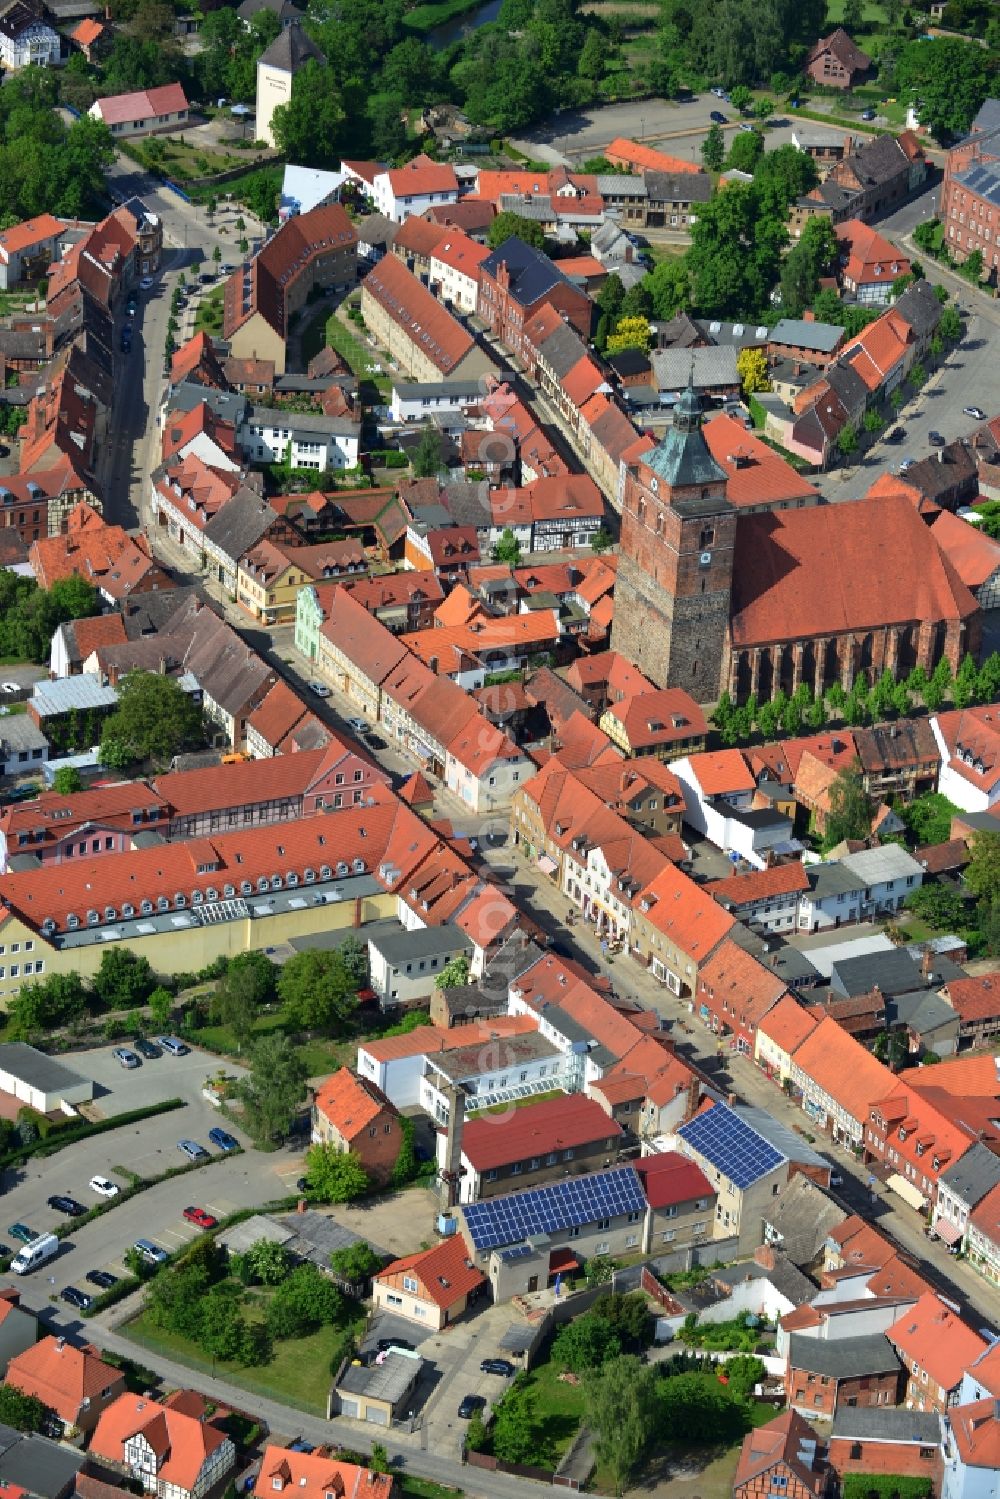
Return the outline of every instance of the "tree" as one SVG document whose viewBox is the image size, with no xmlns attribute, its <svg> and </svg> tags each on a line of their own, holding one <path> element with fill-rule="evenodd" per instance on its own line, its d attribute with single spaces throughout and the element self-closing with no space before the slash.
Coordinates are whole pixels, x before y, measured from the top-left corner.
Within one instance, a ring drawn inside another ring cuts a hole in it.
<svg viewBox="0 0 1000 1499">
<path fill-rule="evenodd" d="M 588 32 L 578 60 L 577 69 L 580 76 L 588 79 L 595 83 L 600 81 L 604 74 L 608 56 L 607 42 L 596 29 L 590 28 Z"/>
<path fill-rule="evenodd" d="M 505 527 L 499 539 L 493 548 L 493 555 L 494 561 L 504 564 L 512 568 L 516 568 L 520 564 L 521 558 L 520 544 L 513 531 L 510 527 Z"/>
<path fill-rule="evenodd" d="M 330 1254 L 330 1265 L 335 1273 L 352 1282 L 362 1282 L 369 1278 L 382 1267 L 383 1259 L 364 1239 L 358 1239 L 349 1245 L 335 1250 Z"/>
<path fill-rule="evenodd" d="M 388 1474 L 390 1462 L 386 1446 L 376 1441 L 372 1446 L 367 1466 L 370 1471 L 377 1474 Z"/>
<path fill-rule="evenodd" d="M 134 764 L 149 760 L 159 765 L 167 764 L 177 753 L 198 747 L 205 740 L 200 707 L 174 678 L 153 672 L 136 671 L 128 674 L 120 685 L 117 709 L 105 720 L 100 749 L 102 763 L 116 769 L 122 769 Z"/>
<path fill-rule="evenodd" d="M 754 108 L 754 112 L 758 119 L 764 122 L 774 113 L 775 107 L 774 101 L 766 97 L 761 97 L 755 103 Z"/>
<path fill-rule="evenodd" d="M 36 1396 L 24 1393 L 15 1385 L 3 1383 L 0 1387 L 0 1422 L 23 1432 L 36 1432 L 40 1430 L 47 1414 L 47 1408 Z"/>
<path fill-rule="evenodd" d="M 753 174 L 764 152 L 764 142 L 763 137 L 758 130 L 740 131 L 732 137 L 726 161 L 727 168 Z"/>
<path fill-rule="evenodd" d="M 964 708 L 974 701 L 978 687 L 979 673 L 974 659 L 968 652 L 960 664 L 959 669 L 955 676 L 952 695 L 956 708 Z"/>
<path fill-rule="evenodd" d="M 908 378 L 910 383 L 914 390 L 918 390 L 926 383 L 927 375 L 926 371 L 923 365 L 919 361 L 914 363 L 910 370 Z"/>
<path fill-rule="evenodd" d="M 650 330 L 647 318 L 640 316 L 622 317 L 618 322 L 614 332 L 606 341 L 606 350 L 609 355 L 620 353 L 627 349 L 636 349 L 644 353 L 649 349 Z"/>
<path fill-rule="evenodd" d="M 246 1320 L 236 1307 L 232 1296 L 210 1293 L 197 1303 L 198 1319 L 197 1340 L 202 1350 L 213 1358 L 234 1362 L 239 1359 L 243 1347 L 247 1324 Z"/>
<path fill-rule="evenodd" d="M 621 320 L 639 319 L 645 321 L 653 314 L 653 304 L 651 295 L 645 279 L 633 285 L 625 292 L 621 305 Z"/>
<path fill-rule="evenodd" d="M 837 438 L 837 444 L 838 450 L 843 458 L 847 458 L 857 450 L 858 444 L 858 437 L 856 429 L 852 424 L 848 423 L 840 431 Z"/>
<path fill-rule="evenodd" d="M 310 167 L 323 167 L 339 159 L 344 135 L 345 112 L 333 69 L 311 57 L 295 75 L 294 87 L 288 102 L 277 107 L 272 115 L 272 130 L 279 150 L 288 159 Z"/>
<path fill-rule="evenodd" d="M 769 391 L 771 386 L 765 349 L 747 346 L 738 353 L 736 361 L 737 372 L 740 377 L 744 396 L 748 397 L 756 392 Z"/>
<path fill-rule="evenodd" d="M 728 1360 L 725 1364 L 725 1372 L 728 1382 L 727 1389 L 735 1401 L 747 1401 L 752 1397 L 755 1385 L 765 1377 L 765 1366 L 761 1359 L 752 1355 L 742 1354 Z"/>
<path fill-rule="evenodd" d="M 423 430 L 412 460 L 412 469 L 415 477 L 435 477 L 444 467 L 443 441 L 440 432 L 433 427 L 427 426 Z"/>
<path fill-rule="evenodd" d="M 537 221 L 527 219 L 511 211 L 504 211 L 497 214 L 491 222 L 487 235 L 487 242 L 491 249 L 496 249 L 512 236 L 519 238 L 522 242 L 539 250 L 544 250 L 545 241 L 543 229 Z"/>
<path fill-rule="evenodd" d="M 453 958 L 442 968 L 435 981 L 435 985 L 437 989 L 456 988 L 463 987 L 469 983 L 470 961 L 466 954 L 460 953 Z"/>
<path fill-rule="evenodd" d="M 725 141 L 721 127 L 717 122 L 712 124 L 701 146 L 701 154 L 704 167 L 708 172 L 717 172 L 721 171 L 725 155 Z"/>
<path fill-rule="evenodd" d="M 612 324 L 616 321 L 621 314 L 625 293 L 624 286 L 618 274 L 613 272 L 602 285 L 595 299 L 597 307 L 602 313 L 607 315 Z"/>
<path fill-rule="evenodd" d="M 963 328 L 961 317 L 954 306 L 949 305 L 943 307 L 937 327 L 937 331 L 943 339 L 949 342 L 956 342 L 962 338 Z"/>
<path fill-rule="evenodd" d="M 989 92 L 988 54 L 977 43 L 955 38 L 938 37 L 932 41 L 917 40 L 904 47 L 895 64 L 896 88 L 908 93 L 918 102 L 921 122 L 940 140 L 967 131 Z"/>
<path fill-rule="evenodd" d="M 148 1005 L 153 1026 L 160 1031 L 166 1031 L 171 1023 L 173 1006 L 173 995 L 165 987 L 157 986 L 148 997 Z"/>
<path fill-rule="evenodd" d="M 973 896 L 994 904 L 1000 898 L 1000 833 L 986 832 L 977 832 L 970 846 L 970 859 L 964 874 L 965 885 Z"/>
<path fill-rule="evenodd" d="M 305 1094 L 304 1084 L 307 1073 L 306 1066 L 285 1035 L 262 1036 L 250 1049 L 250 1073 L 237 1086 L 237 1096 L 243 1105 L 244 1119 L 247 1128 L 257 1144 L 268 1144 L 286 1136 Z"/>
<path fill-rule="evenodd" d="M 925 706 L 932 712 L 938 712 L 945 698 L 951 691 L 953 679 L 950 665 L 946 657 L 942 657 L 935 668 L 922 693 Z"/>
<path fill-rule="evenodd" d="M 698 1431 L 699 1440 L 707 1445 L 729 1445 L 742 1436 L 749 1424 L 745 1407 L 733 1400 L 724 1387 L 710 1375 L 698 1373 L 681 1373 L 665 1381 L 661 1391 L 659 1436 L 668 1440 L 685 1440 L 688 1433 Z"/>
<path fill-rule="evenodd" d="M 8 1029 L 11 1040 L 32 1037 L 66 1026 L 70 1026 L 81 1019 L 86 1010 L 89 996 L 78 973 L 71 972 L 64 974 L 53 974 L 44 979 L 23 984 L 10 1005 L 8 1015 Z"/>
<path fill-rule="evenodd" d="M 614 543 L 614 538 L 603 524 L 592 534 L 590 541 L 591 549 L 595 554 L 599 555 L 607 551 Z"/>
<path fill-rule="evenodd" d="M 829 794 L 830 810 L 827 816 L 824 844 L 828 849 L 846 839 L 866 838 L 870 834 L 874 805 L 865 787 L 862 768 L 858 760 L 854 760 L 851 764 L 840 771 L 831 786 Z"/>
<path fill-rule="evenodd" d="M 610 1322 L 591 1313 L 586 1313 L 565 1324 L 558 1331 L 552 1345 L 552 1357 L 555 1362 L 578 1374 L 599 1368 L 611 1359 L 621 1355 L 621 1340 Z"/>
<path fill-rule="evenodd" d="M 642 1291 L 623 1294 L 614 1292 L 602 1297 L 594 1304 L 591 1314 L 604 1319 L 613 1327 L 621 1340 L 624 1349 L 645 1348 L 651 1340 L 653 1325 L 646 1297 Z"/>
<path fill-rule="evenodd" d="M 503 1461 L 513 1463 L 537 1463 L 542 1447 L 542 1428 L 537 1416 L 532 1393 L 518 1376 L 494 1410 L 493 1435 L 493 1452 Z"/>
<path fill-rule="evenodd" d="M 252 951 L 239 954 L 232 959 L 214 997 L 212 1008 L 220 1023 L 230 1028 L 241 1053 L 253 1033 L 254 1024 L 263 1004 L 273 999 L 276 991 L 275 966 L 260 952 Z"/>
<path fill-rule="evenodd" d="M 739 84 L 730 90 L 730 101 L 733 107 L 741 114 L 749 109 L 753 101 L 753 94 L 751 89 L 745 85 Z"/>
<path fill-rule="evenodd" d="M 281 1284 L 288 1274 L 292 1263 L 290 1256 L 284 1246 L 271 1240 L 261 1239 L 251 1245 L 243 1257 L 250 1271 L 253 1280 L 265 1286 L 275 1286 Z"/>
<path fill-rule="evenodd" d="M 57 770 L 53 779 L 53 790 L 60 795 L 70 795 L 78 793 L 84 789 L 83 779 L 78 769 L 72 766 L 64 766 Z"/>
<path fill-rule="evenodd" d="M 864 5 L 863 0 L 845 0 L 843 12 L 843 26 L 852 36 L 861 30 L 864 18 Z"/>
<path fill-rule="evenodd" d="M 144 1003 L 155 987 L 155 978 L 148 959 L 125 946 L 113 945 L 105 948 L 101 955 L 100 965 L 92 981 L 94 993 L 106 1009 L 130 1009 Z"/>
<path fill-rule="evenodd" d="M 294 1029 L 324 1031 L 328 1033 L 340 1032 L 356 1009 L 358 985 L 340 952 L 336 950 L 307 949 L 296 954 L 284 964 L 278 982 L 278 989 L 286 1022 Z"/>
<path fill-rule="evenodd" d="M 369 1188 L 369 1179 L 356 1152 L 341 1152 L 333 1145 L 318 1144 L 311 1147 L 307 1154 L 307 1172 L 310 1196 L 327 1203 L 342 1203 L 351 1201 L 363 1195 Z"/>
<path fill-rule="evenodd" d="M 595 1449 L 600 1460 L 610 1471 L 617 1495 L 623 1493 L 657 1433 L 658 1399 L 656 1373 L 633 1355 L 622 1355 L 603 1364 L 599 1371 L 586 1378 L 584 1384 L 586 1423 L 595 1436 Z M 699 1429 L 692 1425 L 690 1431 Z"/>
<path fill-rule="evenodd" d="M 312 1264 L 304 1264 L 292 1271 L 278 1286 L 267 1308 L 267 1325 L 273 1336 L 280 1339 L 297 1338 L 307 1336 L 322 1326 L 336 1322 L 342 1313 L 344 1304 L 342 1295 L 329 1279 Z"/>
<path fill-rule="evenodd" d="M 819 293 L 820 279 L 835 260 L 838 250 L 835 232 L 831 221 L 824 216 L 816 215 L 808 220 L 800 236 L 785 258 L 780 273 L 781 306 L 783 313 L 790 317 L 800 316 L 803 310 L 812 304 Z M 836 304 L 839 312 L 839 300 L 834 297 Z"/>
<path fill-rule="evenodd" d="M 940 931 L 956 931 L 966 924 L 966 910 L 964 901 L 958 894 L 939 884 L 924 884 L 907 897 L 906 906 L 920 919 Z"/>
<path fill-rule="evenodd" d="M 865 413 L 863 424 L 865 431 L 873 434 L 881 431 L 885 424 L 885 418 L 875 408 L 871 408 Z"/>
</svg>

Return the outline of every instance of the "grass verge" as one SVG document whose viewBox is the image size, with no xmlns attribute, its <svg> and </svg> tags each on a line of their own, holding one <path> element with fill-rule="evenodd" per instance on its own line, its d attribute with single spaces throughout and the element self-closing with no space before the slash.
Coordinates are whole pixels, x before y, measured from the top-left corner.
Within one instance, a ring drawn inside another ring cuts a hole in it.
<svg viewBox="0 0 1000 1499">
<path fill-rule="evenodd" d="M 421 35 L 425 35 L 451 19 L 475 10 L 481 5 L 481 0 L 430 0 L 430 2 L 418 6 L 407 13 L 404 19 L 404 29 Z"/>
</svg>

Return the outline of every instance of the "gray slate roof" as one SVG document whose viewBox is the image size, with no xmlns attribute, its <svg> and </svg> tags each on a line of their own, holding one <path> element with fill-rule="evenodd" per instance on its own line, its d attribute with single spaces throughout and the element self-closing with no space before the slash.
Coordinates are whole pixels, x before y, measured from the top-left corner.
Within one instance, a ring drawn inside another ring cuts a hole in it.
<svg viewBox="0 0 1000 1499">
<path fill-rule="evenodd" d="M 831 1436 L 858 1440 L 875 1440 L 916 1443 L 925 1446 L 937 1446 L 941 1440 L 940 1418 L 936 1413 L 911 1410 L 901 1407 L 870 1407 L 841 1405 L 833 1418 Z"/>
<path fill-rule="evenodd" d="M 926 1036 L 943 1031 L 952 1032 L 957 1042 L 961 1017 L 938 995 L 926 990 L 897 994 L 886 1004 L 886 1016 L 888 1024 L 906 1025 L 918 1036 Z"/>
<path fill-rule="evenodd" d="M 462 931 L 451 923 L 407 931 L 396 923 L 391 923 L 387 930 L 373 933 L 368 937 L 369 945 L 375 949 L 389 965 L 397 965 L 404 962 L 432 957 L 461 953 L 472 954 L 472 944 Z"/>
<path fill-rule="evenodd" d="M 45 1092 L 55 1092 L 61 1089 L 75 1088 L 86 1081 L 84 1077 L 47 1055 L 24 1043 L 14 1042 L 0 1045 L 0 1069 Z"/>
<path fill-rule="evenodd" d="M 796 1175 L 766 1212 L 767 1222 L 780 1238 L 780 1246 L 791 1261 L 798 1265 L 808 1265 L 818 1258 L 831 1231 L 846 1219 L 847 1213 L 808 1177 L 801 1173 Z"/>
<path fill-rule="evenodd" d="M 833 352 L 845 332 L 842 327 L 821 322 L 790 318 L 781 318 L 771 332 L 771 339 L 776 343 L 782 343 L 823 353 Z"/>
<path fill-rule="evenodd" d="M 979 1141 L 969 1147 L 958 1161 L 941 1174 L 940 1180 L 952 1194 L 972 1209 L 1000 1182 L 1000 1158 Z"/>
<path fill-rule="evenodd" d="M 784 1297 L 798 1307 L 811 1302 L 817 1291 L 816 1285 L 792 1263 L 786 1254 L 777 1253 L 773 1268 L 762 1267 L 754 1262 L 734 1265 L 712 1273 L 716 1283 L 734 1287 L 748 1282 L 761 1280 L 767 1281 Z"/>
<path fill-rule="evenodd" d="M 501 264 L 505 265 L 510 278 L 509 293 L 520 306 L 531 306 L 559 283 L 568 283 L 567 279 L 552 261 L 540 251 L 527 245 L 516 236 L 509 236 L 482 264 L 481 271 L 496 278 Z"/>
<path fill-rule="evenodd" d="M 897 1370 L 900 1366 L 900 1361 L 883 1333 L 838 1339 L 829 1341 L 794 1333 L 789 1337 L 789 1359 L 791 1367 L 827 1376 L 837 1380 Z"/>
<path fill-rule="evenodd" d="M 704 173 L 691 173 L 673 174 L 655 171 L 648 171 L 644 174 L 648 199 L 654 203 L 705 203 L 712 197 L 713 185 L 711 177 Z"/>
<path fill-rule="evenodd" d="M 299 21 L 294 21 L 282 31 L 260 57 L 258 67 L 264 65 L 290 73 L 298 71 L 308 60 L 313 59 L 322 65 L 326 60 L 324 54 L 303 29 Z"/>
<path fill-rule="evenodd" d="M 20 1486 L 39 1499 L 63 1499 L 86 1460 L 85 1454 L 36 1434 L 26 1435 L 7 1426 L 0 1424 L 0 1484 Z"/>
<path fill-rule="evenodd" d="M 683 390 L 687 385 L 693 369 L 693 382 L 696 390 L 704 391 L 740 384 L 736 363 L 738 351 L 735 346 L 711 347 L 689 349 L 669 349 L 653 351 L 650 358 L 658 390 Z"/>
<path fill-rule="evenodd" d="M 922 988 L 920 969 L 904 948 L 836 960 L 831 967 L 831 986 L 834 991 L 847 997 L 867 994 L 877 985 L 884 995 L 891 996 Z"/>
<path fill-rule="evenodd" d="M 220 549 L 223 555 L 236 561 L 260 541 L 277 520 L 276 515 L 258 493 L 242 486 L 225 505 L 221 507 L 205 526 L 204 539 Z"/>
<path fill-rule="evenodd" d="M 586 347 L 574 328 L 567 324 L 563 324 L 551 333 L 539 346 L 539 351 L 558 379 L 562 379 L 587 353 Z"/>
</svg>

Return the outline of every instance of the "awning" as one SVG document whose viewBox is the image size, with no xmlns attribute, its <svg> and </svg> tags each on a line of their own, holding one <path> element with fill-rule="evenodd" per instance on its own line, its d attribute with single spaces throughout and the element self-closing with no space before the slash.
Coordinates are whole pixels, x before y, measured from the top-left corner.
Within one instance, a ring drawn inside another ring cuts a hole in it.
<svg viewBox="0 0 1000 1499">
<path fill-rule="evenodd" d="M 549 1274 L 564 1273 L 573 1270 L 579 1269 L 579 1262 L 572 1250 L 564 1247 L 551 1251 L 549 1258 Z"/>
<path fill-rule="evenodd" d="M 542 854 L 537 861 L 537 867 L 544 873 L 548 875 L 554 874 L 558 867 L 556 861 L 546 854 Z"/>
<path fill-rule="evenodd" d="M 886 1185 L 916 1211 L 922 1211 L 926 1205 L 926 1199 L 915 1186 L 898 1173 L 893 1173 L 887 1177 Z"/>
<path fill-rule="evenodd" d="M 932 1231 L 937 1234 L 942 1241 L 949 1245 L 954 1245 L 960 1242 L 964 1234 L 964 1229 L 944 1218 L 939 1218 L 934 1221 Z"/>
</svg>

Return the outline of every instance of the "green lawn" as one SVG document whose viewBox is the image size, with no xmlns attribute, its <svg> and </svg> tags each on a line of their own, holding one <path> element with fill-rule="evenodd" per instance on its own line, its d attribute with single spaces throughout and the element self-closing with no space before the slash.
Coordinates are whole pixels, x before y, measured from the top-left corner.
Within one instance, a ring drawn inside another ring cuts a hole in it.
<svg viewBox="0 0 1000 1499">
<path fill-rule="evenodd" d="M 452 18 L 460 16 L 479 7 L 480 0 L 430 0 L 430 3 L 418 5 L 407 13 L 404 20 L 405 29 L 425 35 Z"/>
<path fill-rule="evenodd" d="M 204 1374 L 215 1374 L 252 1392 L 315 1414 L 325 1415 L 332 1373 L 355 1337 L 360 1334 L 365 1318 L 363 1309 L 356 1303 L 346 1301 L 344 1321 L 339 1325 L 328 1326 L 305 1338 L 275 1342 L 272 1362 L 260 1368 L 248 1368 L 207 1357 L 189 1339 L 154 1326 L 143 1312 L 124 1327 L 125 1334 L 137 1344 Z"/>
<path fill-rule="evenodd" d="M 883 30 L 888 24 L 884 7 L 873 0 L 865 0 L 863 11 L 863 21 L 866 26 L 874 30 Z M 843 24 L 844 8 L 844 0 L 828 0 L 826 16 L 826 34 L 830 29 Z"/>
<path fill-rule="evenodd" d="M 438 1484 L 431 1480 L 412 1475 L 396 1476 L 396 1490 L 402 1499 L 456 1499 L 463 1494 L 463 1490 L 455 1489 Z"/>
<path fill-rule="evenodd" d="M 327 329 L 319 308 L 314 307 L 306 309 L 313 314 L 311 319 L 301 336 L 301 358 L 305 367 L 321 350 L 327 342 Z"/>
<path fill-rule="evenodd" d="M 387 394 L 391 389 L 391 382 L 385 373 L 375 373 L 374 364 L 383 363 L 377 352 L 371 349 L 359 331 L 355 333 L 354 328 L 334 313 L 327 322 L 325 331 L 326 343 L 340 353 L 349 365 L 352 371 L 359 379 L 372 381 L 380 391 Z"/>
<path fill-rule="evenodd" d="M 584 1401 L 582 1387 L 558 1380 L 560 1369 L 549 1360 L 539 1364 L 527 1374 L 523 1382 L 531 1392 L 534 1409 L 540 1423 L 540 1449 L 536 1460 L 540 1465 L 554 1468 L 574 1439 L 583 1415 Z"/>
<path fill-rule="evenodd" d="M 467 1117 L 503 1114 L 510 1108 L 520 1108 L 550 1099 L 562 1096 L 562 1090 L 551 1090 L 546 1092 L 514 1100 L 509 1103 L 501 1103 L 490 1108 L 481 1110 L 471 1109 L 467 1110 Z"/>
<path fill-rule="evenodd" d="M 224 285 L 215 288 L 200 300 L 195 319 L 195 331 L 205 331 L 210 334 L 221 334 L 223 322 Z"/>
</svg>

